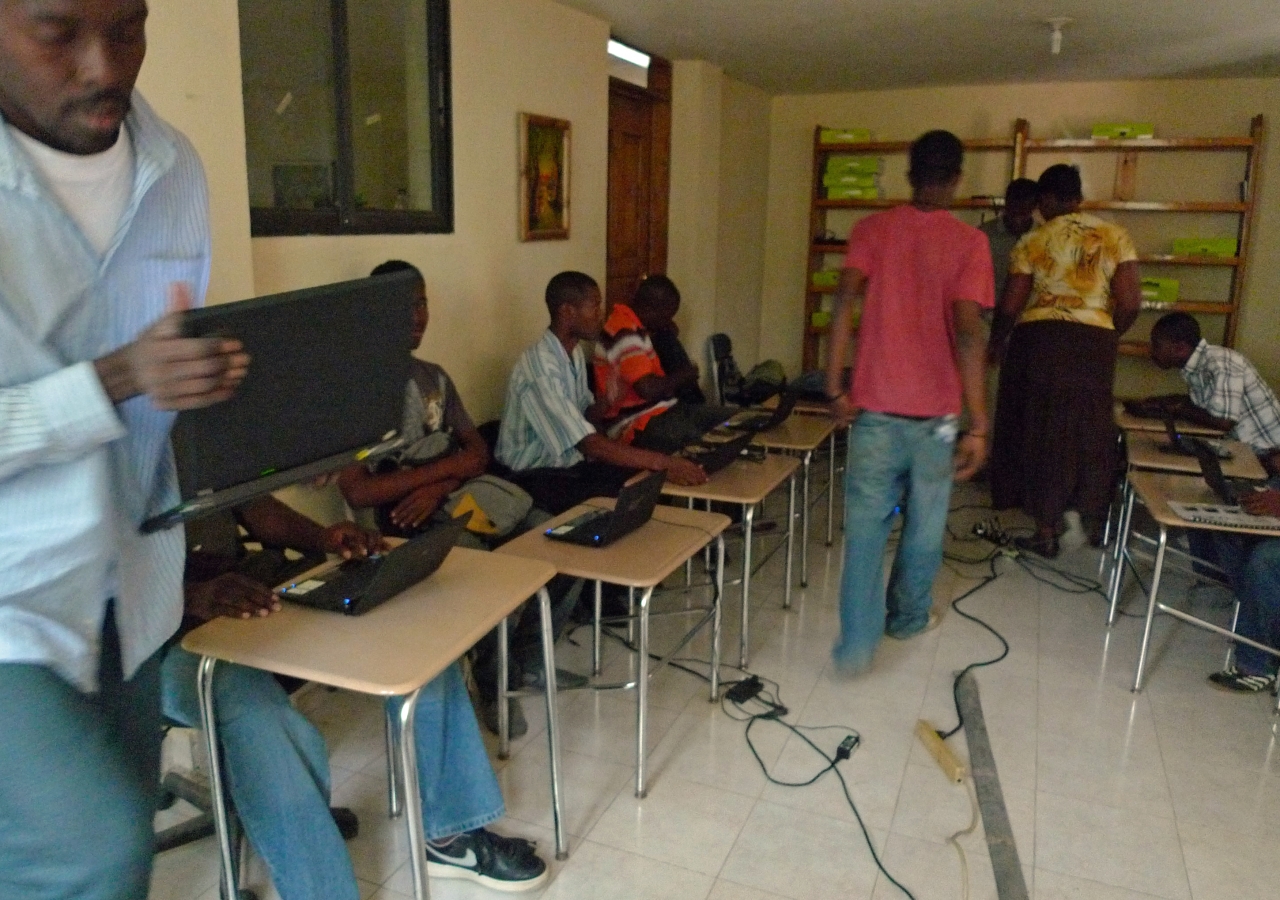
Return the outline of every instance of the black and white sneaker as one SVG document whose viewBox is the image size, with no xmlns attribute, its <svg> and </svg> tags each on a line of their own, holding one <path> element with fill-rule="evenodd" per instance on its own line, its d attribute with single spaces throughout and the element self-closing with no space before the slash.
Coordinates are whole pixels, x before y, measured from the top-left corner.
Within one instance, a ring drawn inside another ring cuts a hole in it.
<svg viewBox="0 0 1280 900">
<path fill-rule="evenodd" d="M 1276 684 L 1276 675 L 1249 675 L 1241 672 L 1233 666 L 1222 671 L 1209 675 L 1208 679 L 1212 686 L 1221 690 L 1236 693 L 1258 693 L 1268 690 L 1272 690 Z"/>
<path fill-rule="evenodd" d="M 548 877 L 547 864 L 536 854 L 534 843 L 523 839 L 505 837 L 481 828 L 460 834 L 443 843 L 430 841 L 426 842 L 427 870 L 429 875 L 438 878 L 453 878 L 470 880 L 492 889 L 505 892 L 523 892 L 543 886 Z"/>
</svg>

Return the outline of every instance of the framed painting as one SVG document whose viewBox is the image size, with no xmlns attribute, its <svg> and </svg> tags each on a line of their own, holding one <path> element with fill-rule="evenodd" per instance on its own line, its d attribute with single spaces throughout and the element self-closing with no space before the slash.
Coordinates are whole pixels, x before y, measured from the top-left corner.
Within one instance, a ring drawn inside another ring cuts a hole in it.
<svg viewBox="0 0 1280 900">
<path fill-rule="evenodd" d="M 570 122 L 543 116 L 520 113 L 520 204 L 519 217 L 520 239 L 525 241 L 569 238 Z"/>
</svg>

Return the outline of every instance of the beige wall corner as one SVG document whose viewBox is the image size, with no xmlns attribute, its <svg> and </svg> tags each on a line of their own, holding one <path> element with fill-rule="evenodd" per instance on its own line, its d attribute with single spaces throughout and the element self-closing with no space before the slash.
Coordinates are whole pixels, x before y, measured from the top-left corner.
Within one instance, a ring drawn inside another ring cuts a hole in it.
<svg viewBox="0 0 1280 900">
<path fill-rule="evenodd" d="M 761 318 L 761 298 L 764 270 L 765 218 L 768 195 L 770 98 L 764 91 L 727 77 L 723 81 L 722 136 L 721 140 L 719 216 L 716 259 L 717 280 L 714 331 L 727 333 L 733 341 L 736 362 L 745 369 L 762 359 L 760 352 Z M 788 369 L 789 378 L 799 373 L 794 369 Z"/>
<path fill-rule="evenodd" d="M 137 87 L 162 116 L 187 135 L 200 155 L 208 177 L 213 241 L 213 264 L 208 300 L 213 304 L 252 297 L 254 285 L 250 236 L 240 64 L 238 14 L 235 0 L 171 0 L 151 5 L 147 28 L 148 52 Z"/>
<path fill-rule="evenodd" d="M 704 61 L 674 61 L 673 66 L 672 130 L 668 273 L 682 292 L 682 307 L 679 317 L 683 342 L 692 359 L 706 372 L 706 339 L 716 328 L 717 271 L 716 256 L 719 229 L 722 99 L 724 78 L 720 68 Z"/>
</svg>

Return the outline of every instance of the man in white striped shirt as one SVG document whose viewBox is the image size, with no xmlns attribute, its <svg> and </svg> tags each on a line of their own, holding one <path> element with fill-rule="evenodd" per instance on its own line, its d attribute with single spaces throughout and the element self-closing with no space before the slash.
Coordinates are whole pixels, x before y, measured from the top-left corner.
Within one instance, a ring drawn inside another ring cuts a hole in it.
<svg viewBox="0 0 1280 900">
<path fill-rule="evenodd" d="M 180 309 L 202 300 L 210 268 L 207 199 L 201 165 L 188 141 L 157 117 L 132 90 L 145 53 L 146 0 L 0 0 L 0 723 L 0 897 L 138 900 L 148 893 L 159 754 L 159 661 L 161 647 L 181 620 L 182 529 L 142 536 L 137 525 L 178 500 L 168 434 L 173 410 L 207 405 L 230 396 L 248 362 L 235 341 L 182 339 Z"/>
<path fill-rule="evenodd" d="M 510 377 L 495 454 L 500 462 L 512 470 L 511 479 L 531 494 L 537 506 L 555 515 L 592 496 L 614 496 L 625 480 L 636 470 L 664 471 L 677 484 L 702 484 L 707 476 L 701 467 L 684 458 L 633 447 L 599 433 L 592 421 L 603 406 L 594 402 L 588 384 L 587 362 L 580 342 L 597 339 L 602 325 L 602 298 L 596 281 L 582 272 L 560 272 L 551 279 L 544 295 L 552 323 L 541 339 L 522 354 Z"/>
</svg>

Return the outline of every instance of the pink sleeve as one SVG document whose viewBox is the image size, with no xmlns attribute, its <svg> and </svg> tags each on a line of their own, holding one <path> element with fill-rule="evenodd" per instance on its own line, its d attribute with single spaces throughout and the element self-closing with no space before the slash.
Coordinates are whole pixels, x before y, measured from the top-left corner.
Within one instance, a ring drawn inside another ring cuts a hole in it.
<svg viewBox="0 0 1280 900">
<path fill-rule="evenodd" d="M 984 235 L 978 232 L 978 240 L 972 240 L 955 287 L 955 298 L 959 300 L 968 300 L 976 302 L 983 308 L 993 308 L 995 304 L 994 291 L 994 275 L 989 245 Z"/>
<path fill-rule="evenodd" d="M 873 217 L 869 217 L 859 220 L 852 228 L 849 236 L 844 263 L 844 268 L 855 268 L 865 276 L 870 277 L 873 269 L 873 242 L 870 234 Z"/>
</svg>

